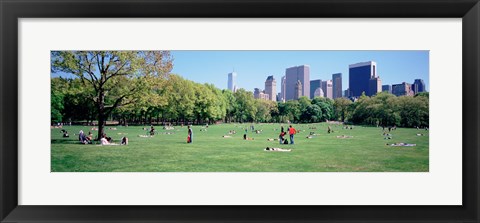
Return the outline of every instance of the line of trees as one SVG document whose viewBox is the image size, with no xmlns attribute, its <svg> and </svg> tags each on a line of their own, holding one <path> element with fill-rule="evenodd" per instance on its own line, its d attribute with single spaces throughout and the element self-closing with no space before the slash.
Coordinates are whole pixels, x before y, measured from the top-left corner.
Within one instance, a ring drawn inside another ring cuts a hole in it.
<svg viewBox="0 0 480 223">
<path fill-rule="evenodd" d="M 414 96 L 397 96 L 383 92 L 371 97 L 363 95 L 354 102 L 346 98 L 331 99 L 318 97 L 311 99 L 304 97 L 284 103 L 258 99 L 254 99 L 252 92 L 241 89 L 235 92 L 221 90 L 210 84 L 200 84 L 170 73 L 174 63 L 168 51 L 60 51 L 52 53 L 52 71 L 60 76 L 51 78 L 51 123 L 77 121 L 96 122 L 99 126 L 99 136 L 103 131 L 104 125 L 107 120 L 119 121 L 122 125 L 160 123 L 164 122 L 198 124 L 221 122 L 284 122 L 307 123 L 334 120 L 356 124 L 411 127 L 420 126 L 428 126 L 429 108 L 428 93 L 421 93 Z"/>
</svg>

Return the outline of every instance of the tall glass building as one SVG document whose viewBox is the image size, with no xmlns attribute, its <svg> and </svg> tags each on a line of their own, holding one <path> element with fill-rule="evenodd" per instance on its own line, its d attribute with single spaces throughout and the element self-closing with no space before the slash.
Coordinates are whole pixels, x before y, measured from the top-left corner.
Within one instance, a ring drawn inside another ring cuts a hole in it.
<svg viewBox="0 0 480 223">
<path fill-rule="evenodd" d="M 291 67 L 286 69 L 286 100 L 291 100 L 295 99 L 296 94 L 295 90 L 297 83 L 297 81 L 300 81 L 302 88 L 301 95 L 299 96 L 304 96 L 309 97 L 310 95 L 310 69 L 309 65 L 301 65 L 299 66 Z"/>
<path fill-rule="evenodd" d="M 230 73 L 228 73 L 228 80 L 227 89 L 233 91 L 231 92 L 235 92 L 236 88 L 236 78 L 237 74 L 234 72 Z"/>
<path fill-rule="evenodd" d="M 413 90 L 415 94 L 422 92 L 425 92 L 426 91 L 425 87 L 425 83 L 424 83 L 423 79 L 415 79 L 415 80 L 412 86 Z"/>
<path fill-rule="evenodd" d="M 333 99 L 342 97 L 342 73 L 335 73 L 337 74 L 332 74 L 333 90 Z"/>
<path fill-rule="evenodd" d="M 363 91 L 367 96 L 369 93 L 370 79 L 377 77 L 376 62 L 372 61 L 358 63 L 349 65 L 349 89 L 350 97 L 360 97 Z"/>
</svg>

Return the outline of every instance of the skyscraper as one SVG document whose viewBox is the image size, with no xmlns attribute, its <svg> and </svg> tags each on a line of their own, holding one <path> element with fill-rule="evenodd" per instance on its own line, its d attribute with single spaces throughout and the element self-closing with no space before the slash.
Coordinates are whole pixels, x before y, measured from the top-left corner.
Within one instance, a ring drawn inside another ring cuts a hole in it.
<svg viewBox="0 0 480 223">
<path fill-rule="evenodd" d="M 349 65 L 349 83 L 350 97 L 356 97 L 360 96 L 364 91 L 368 96 L 369 91 L 370 79 L 377 77 L 376 62 L 372 61 L 358 63 Z"/>
<path fill-rule="evenodd" d="M 397 96 L 402 96 L 406 95 L 409 96 L 413 96 L 414 94 L 413 90 L 411 88 L 411 84 L 404 82 L 401 84 L 396 84 L 392 85 L 392 93 Z"/>
<path fill-rule="evenodd" d="M 337 74 L 332 74 L 333 90 L 333 99 L 337 98 L 342 97 L 342 73 L 335 73 Z"/>
<path fill-rule="evenodd" d="M 272 74 L 272 76 L 268 76 L 265 82 L 265 93 L 269 95 L 270 100 L 275 101 L 276 101 L 276 82 L 273 76 Z"/>
<path fill-rule="evenodd" d="M 369 92 L 367 94 L 368 96 L 372 96 L 382 91 L 382 86 L 381 81 L 379 77 L 374 77 L 369 80 Z"/>
<path fill-rule="evenodd" d="M 300 96 L 305 96 L 310 97 L 310 67 L 307 65 L 302 65 L 298 66 L 292 67 L 286 69 L 286 100 L 291 100 L 295 98 L 296 93 L 295 88 L 298 81 L 300 81 L 300 82 L 302 86 L 302 91 Z"/>
<path fill-rule="evenodd" d="M 319 89 L 321 89 L 321 85 L 322 81 L 319 79 L 315 80 L 311 80 L 310 83 L 310 97 L 312 100 L 315 96 L 315 92 Z M 325 96 L 323 95 L 323 91 L 322 89 L 322 93 L 321 97 Z"/>
<path fill-rule="evenodd" d="M 279 101 L 285 102 L 286 98 L 286 76 L 282 76 L 281 81 L 281 91 L 279 99 Z"/>
<path fill-rule="evenodd" d="M 235 92 L 236 88 L 237 88 L 236 85 L 236 78 L 237 74 L 234 72 L 230 73 L 228 73 L 228 82 L 227 86 L 228 90 L 232 90 L 230 91 Z"/>
<path fill-rule="evenodd" d="M 322 88 L 324 95 L 324 97 L 328 98 L 333 99 L 333 87 L 332 80 L 328 80 L 326 81 L 322 81 Z"/>
<path fill-rule="evenodd" d="M 392 93 L 392 86 L 390 85 L 382 85 L 382 92 L 385 92 Z"/>
<path fill-rule="evenodd" d="M 297 80 L 297 82 L 295 86 L 295 94 L 293 99 L 295 99 L 295 100 L 300 98 L 300 97 L 304 95 L 302 95 L 303 93 L 302 84 L 300 80 Z"/>
<path fill-rule="evenodd" d="M 269 100 L 269 95 L 264 92 L 265 91 L 260 91 L 260 89 L 256 88 L 254 90 L 254 98 L 256 99 L 260 99 Z"/>
<path fill-rule="evenodd" d="M 413 90 L 415 94 L 422 92 L 425 92 L 426 91 L 425 87 L 425 83 L 424 83 L 423 79 L 415 79 L 414 84 L 412 86 Z"/>
</svg>

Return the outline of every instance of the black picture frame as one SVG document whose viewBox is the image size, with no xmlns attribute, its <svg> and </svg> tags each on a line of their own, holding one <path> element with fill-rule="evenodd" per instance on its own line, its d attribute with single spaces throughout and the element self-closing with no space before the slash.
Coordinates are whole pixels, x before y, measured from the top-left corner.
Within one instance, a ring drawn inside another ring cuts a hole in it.
<svg viewBox="0 0 480 223">
<path fill-rule="evenodd" d="M 141 1 L 129 0 L 110 1 L 78 0 L 0 0 L 0 31 L 1 41 L 0 64 L 1 71 L 0 78 L 0 216 L 1 222 L 201 222 L 473 222 L 479 222 L 480 187 L 479 182 L 480 162 L 478 136 L 479 118 L 479 100 L 480 6 L 477 0 L 298 0 L 145 0 Z M 18 144 L 17 139 L 18 125 L 18 18 L 75 18 L 77 17 L 99 18 L 200 17 L 225 18 L 229 17 L 272 18 L 282 17 L 291 18 L 299 17 L 368 18 L 462 18 L 462 42 L 463 53 L 462 75 L 463 171 L 463 205 L 459 206 L 30 206 L 18 205 Z"/>
</svg>

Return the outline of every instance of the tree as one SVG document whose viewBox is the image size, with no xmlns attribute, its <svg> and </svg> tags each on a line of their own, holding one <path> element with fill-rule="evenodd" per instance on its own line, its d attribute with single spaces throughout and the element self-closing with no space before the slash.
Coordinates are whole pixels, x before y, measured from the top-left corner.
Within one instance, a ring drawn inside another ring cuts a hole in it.
<svg viewBox="0 0 480 223">
<path fill-rule="evenodd" d="M 401 118 L 400 122 L 402 126 L 408 127 L 423 126 L 428 126 L 428 97 L 418 97 L 402 96 L 398 98 L 398 110 Z"/>
<path fill-rule="evenodd" d="M 300 107 L 298 100 L 290 100 L 286 102 L 285 105 L 284 111 L 287 116 L 287 120 L 294 122 L 298 122 L 300 119 L 301 114 Z"/>
<path fill-rule="evenodd" d="M 272 119 L 272 114 L 274 114 L 278 113 L 277 103 L 273 101 L 269 100 L 260 99 L 256 99 L 255 101 L 257 110 L 254 121 L 259 122 L 270 122 Z"/>
<path fill-rule="evenodd" d="M 93 91 L 86 96 L 95 104 L 98 120 L 98 140 L 104 133 L 104 127 L 106 119 L 112 112 L 116 108 L 137 102 L 140 98 L 142 92 L 150 92 L 154 88 L 156 81 L 167 76 L 172 68 L 172 60 L 168 51 L 54 51 L 51 53 L 52 67 L 53 72 L 72 74 L 81 80 L 83 85 L 92 87 Z"/>
<path fill-rule="evenodd" d="M 329 98 L 320 97 L 316 97 L 312 100 L 312 104 L 315 105 L 316 105 L 321 108 L 322 114 L 320 118 L 320 122 L 321 121 L 331 120 L 334 119 L 336 115 L 334 107 L 334 102 L 333 100 Z"/>
<path fill-rule="evenodd" d="M 303 121 L 310 122 L 320 122 L 322 118 L 322 110 L 318 105 L 314 104 L 308 106 L 304 114 L 305 114 L 305 120 L 301 120 Z"/>
<path fill-rule="evenodd" d="M 341 97 L 343 98 L 337 98 L 334 100 L 334 104 L 335 112 L 340 120 L 340 121 L 344 122 L 348 116 L 349 107 L 351 106 L 352 102 L 351 100 Z"/>
<path fill-rule="evenodd" d="M 64 95 L 60 92 L 56 91 L 52 88 L 51 89 L 51 122 L 54 123 L 62 122 L 63 115 L 62 114 L 63 108 L 64 110 L 63 99 Z"/>
<path fill-rule="evenodd" d="M 226 107 L 226 114 L 225 121 L 227 122 L 231 122 L 235 114 L 235 108 L 236 100 L 234 95 L 232 91 L 228 90 L 222 90 L 222 93 L 225 101 L 227 102 Z"/>
<path fill-rule="evenodd" d="M 253 93 L 241 88 L 234 93 L 234 96 L 236 100 L 235 111 L 235 116 L 237 120 L 237 121 L 241 122 L 248 121 L 254 121 L 256 113 L 257 113 L 257 108 L 255 105 L 255 100 L 253 96 Z"/>
</svg>

